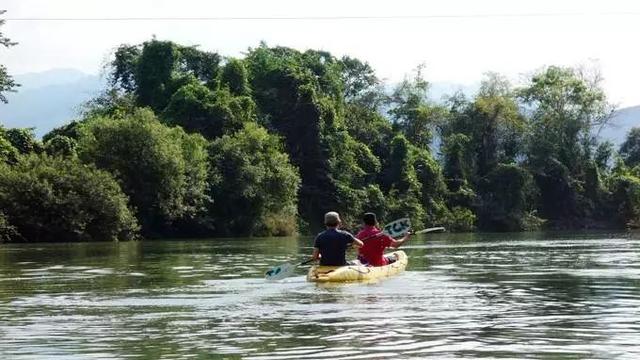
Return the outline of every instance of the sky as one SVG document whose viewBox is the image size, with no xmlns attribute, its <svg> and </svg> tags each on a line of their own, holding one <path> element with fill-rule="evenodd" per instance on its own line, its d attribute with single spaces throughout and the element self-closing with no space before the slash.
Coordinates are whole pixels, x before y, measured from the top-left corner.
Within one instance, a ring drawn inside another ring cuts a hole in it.
<svg viewBox="0 0 640 360">
<path fill-rule="evenodd" d="M 1 0 L 0 9 L 6 9 L 6 22 L 1 31 L 20 45 L 0 50 L 0 63 L 6 65 L 12 75 L 59 68 L 71 68 L 94 74 L 100 72 L 115 48 L 121 43 L 138 44 L 153 37 L 199 47 L 228 56 L 241 56 L 248 48 L 257 46 L 260 41 L 300 49 L 323 49 L 338 56 L 349 55 L 370 62 L 381 78 L 391 82 L 399 81 L 420 64 L 426 64 L 426 80 L 469 85 L 477 83 L 488 70 L 502 73 L 518 85 L 533 71 L 547 65 L 582 66 L 598 66 L 604 78 L 603 85 L 611 101 L 621 107 L 640 104 L 640 48 L 638 42 L 640 31 L 640 2 L 616 0 L 600 1 L 546 0 L 527 1 L 467 0 L 428 1 L 326 0 L 317 1 L 287 0 L 180 1 L 118 0 L 102 1 L 90 0 Z"/>
</svg>

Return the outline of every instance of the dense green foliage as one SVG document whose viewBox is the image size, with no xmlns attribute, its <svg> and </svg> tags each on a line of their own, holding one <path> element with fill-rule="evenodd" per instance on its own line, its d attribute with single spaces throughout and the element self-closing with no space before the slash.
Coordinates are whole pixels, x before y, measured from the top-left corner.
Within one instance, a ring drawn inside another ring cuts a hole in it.
<svg viewBox="0 0 640 360">
<path fill-rule="evenodd" d="M 0 124 L 0 163 L 12 163 L 16 162 L 19 154 L 18 149 L 15 148 L 9 140 L 7 136 L 7 132 Z"/>
<path fill-rule="evenodd" d="M 251 121 L 255 118 L 255 105 L 251 98 L 232 95 L 227 88 L 213 91 L 198 82 L 185 85 L 178 89 L 172 96 L 163 114 L 169 124 L 182 126 L 187 131 L 199 133 L 208 138 L 212 139 L 226 134 L 230 134 L 242 128 L 243 123 Z"/>
<path fill-rule="evenodd" d="M 76 154 L 77 141 L 73 138 L 68 137 L 63 135 L 56 135 L 47 140 L 44 144 L 44 149 L 46 153 L 53 156 L 57 155 L 65 157 L 74 157 Z"/>
<path fill-rule="evenodd" d="M 620 150 L 620 154 L 623 158 L 625 162 L 628 166 L 633 167 L 640 165 L 640 127 L 636 127 L 631 129 L 625 141 L 621 146 Z"/>
<path fill-rule="evenodd" d="M 196 216 L 202 210 L 207 200 L 207 164 L 206 141 L 200 135 L 188 135 L 179 127 L 170 128 L 159 122 L 150 110 L 139 110 L 133 115 L 118 119 L 102 117 L 91 119 L 81 127 L 78 143 L 78 156 L 85 162 L 95 164 L 98 168 L 110 171 L 118 180 L 123 190 L 130 198 L 145 234 L 158 236 L 177 220 Z"/>
<path fill-rule="evenodd" d="M 367 63 L 349 57 L 337 58 L 323 51 L 261 46 L 249 50 L 243 59 L 227 58 L 195 48 L 153 39 L 139 45 L 119 46 L 109 67 L 111 86 L 85 106 L 82 118 L 45 135 L 41 144 L 29 129 L 0 129 L 0 158 L 7 169 L 40 154 L 40 162 L 54 161 L 81 162 L 110 173 L 129 200 L 146 236 L 285 235 L 300 231 L 306 233 L 319 229 L 324 211 L 338 210 L 348 228 L 356 225 L 363 211 L 375 211 L 383 221 L 409 216 L 416 228 L 442 225 L 453 231 L 522 231 L 546 227 L 559 228 L 640 226 L 640 131 L 634 128 L 618 153 L 609 142 L 600 142 L 595 131 L 606 122 L 611 110 L 596 75 L 579 69 L 551 66 L 536 71 L 517 89 L 499 74 L 489 73 L 473 98 L 458 93 L 439 103 L 429 99 L 429 83 L 423 78 L 421 68 L 388 91 Z M 24 231 L 14 225 L 12 211 L 0 212 L 0 238 L 9 239 Z"/>
<path fill-rule="evenodd" d="M 297 192 L 299 184 L 297 169 L 290 164 L 287 155 L 281 151 L 282 146 L 279 138 L 271 134 L 255 123 L 247 123 L 244 128 L 232 136 L 226 135 L 214 141 L 210 149 L 213 179 L 213 197 L 215 201 L 211 209 L 217 232 L 224 235 L 242 234 L 247 235 L 285 235 L 295 232 L 297 221 Z M 229 205 L 219 207 L 217 203 Z"/>
<path fill-rule="evenodd" d="M 138 227 L 134 216 L 127 206 L 127 198 L 111 175 L 92 166 L 85 165 L 76 160 L 32 154 L 21 157 L 15 165 L 0 164 L 0 241 L 93 241 L 126 240 L 135 237 Z"/>
<path fill-rule="evenodd" d="M 4 132 L 4 137 L 19 153 L 23 154 L 27 154 L 35 152 L 38 153 L 42 151 L 42 146 L 39 141 L 35 138 L 34 129 L 30 128 L 12 128 L 14 129 L 9 129 Z"/>
</svg>

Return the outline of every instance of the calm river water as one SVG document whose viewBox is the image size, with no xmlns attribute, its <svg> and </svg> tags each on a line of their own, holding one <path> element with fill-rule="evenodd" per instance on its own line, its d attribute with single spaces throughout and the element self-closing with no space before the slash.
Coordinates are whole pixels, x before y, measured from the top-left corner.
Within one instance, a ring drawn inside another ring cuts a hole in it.
<svg viewBox="0 0 640 360">
<path fill-rule="evenodd" d="M 444 234 L 416 237 L 404 248 L 409 256 L 408 272 L 375 284 L 355 284 L 326 287 L 305 282 L 303 267 L 296 276 L 277 282 L 264 282 L 264 269 L 282 262 L 298 260 L 311 251 L 311 238 L 249 239 L 218 239 L 190 241 L 157 241 L 118 243 L 0 245 L 0 359 L 118 359 L 233 358 L 260 359 L 340 358 L 351 359 L 384 358 L 537 358 L 548 359 L 617 358 L 640 359 L 640 235 L 621 233 L 537 233 L 529 234 Z"/>
</svg>

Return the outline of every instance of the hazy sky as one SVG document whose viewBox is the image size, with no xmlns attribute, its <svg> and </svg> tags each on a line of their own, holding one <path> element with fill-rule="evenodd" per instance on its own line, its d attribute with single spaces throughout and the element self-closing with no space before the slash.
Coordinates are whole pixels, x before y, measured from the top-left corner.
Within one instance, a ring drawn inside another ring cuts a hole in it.
<svg viewBox="0 0 640 360">
<path fill-rule="evenodd" d="M 560 0 L 510 1 L 449 0 L 445 1 L 271 0 L 198 1 L 194 0 L 166 1 L 120 0 L 99 1 L 91 0 L 2 0 L 0 7 L 9 11 L 4 15 L 8 20 L 2 31 L 19 45 L 8 50 L 0 49 L 0 63 L 6 64 L 12 74 L 40 71 L 55 68 L 74 68 L 97 74 L 116 46 L 122 43 L 139 43 L 153 36 L 186 44 L 199 44 L 204 49 L 217 51 L 224 55 L 236 56 L 263 40 L 270 45 L 280 45 L 303 49 L 311 48 L 327 50 L 337 55 L 349 54 L 367 61 L 374 66 L 380 77 L 396 82 L 420 63 L 426 63 L 427 80 L 471 84 L 479 81 L 485 71 L 499 71 L 517 82 L 526 74 L 544 65 L 579 65 L 596 61 L 605 79 L 604 85 L 612 101 L 624 106 L 640 104 L 640 51 L 638 45 L 640 30 L 640 1 L 564 1 Z M 132 20 L 104 21 L 95 18 L 222 17 L 310 17 L 342 16 L 405 17 L 397 19 L 248 20 Z M 89 20 L 25 21 L 24 18 L 93 19 Z"/>
</svg>

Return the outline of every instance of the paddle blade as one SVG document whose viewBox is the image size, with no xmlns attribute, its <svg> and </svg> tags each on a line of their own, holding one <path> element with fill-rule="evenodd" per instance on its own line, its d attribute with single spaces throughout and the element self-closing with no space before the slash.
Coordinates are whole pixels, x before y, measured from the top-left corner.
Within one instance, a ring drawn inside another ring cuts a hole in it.
<svg viewBox="0 0 640 360">
<path fill-rule="evenodd" d="M 405 235 L 409 231 L 411 226 L 409 218 L 402 218 L 385 225 L 383 228 L 383 232 L 388 235 L 392 237 L 399 237 Z"/>
<path fill-rule="evenodd" d="M 285 278 L 291 275 L 295 270 L 296 266 L 288 263 L 273 267 L 265 272 L 265 276 L 266 280 L 280 280 Z"/>
<path fill-rule="evenodd" d="M 435 232 L 444 232 L 446 229 L 443 227 L 432 227 L 434 228 L 429 228 L 425 229 L 415 232 L 415 234 L 421 234 Z"/>
</svg>

